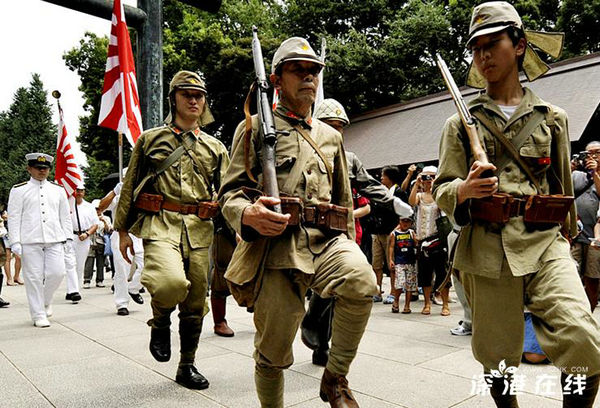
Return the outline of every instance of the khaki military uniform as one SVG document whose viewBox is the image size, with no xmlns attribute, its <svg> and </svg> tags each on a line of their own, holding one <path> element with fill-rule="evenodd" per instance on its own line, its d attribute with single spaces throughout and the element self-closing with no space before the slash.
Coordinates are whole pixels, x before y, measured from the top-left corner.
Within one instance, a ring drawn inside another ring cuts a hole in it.
<svg viewBox="0 0 600 408">
<path fill-rule="evenodd" d="M 518 366 L 521 357 L 524 332 L 523 308 L 527 307 L 534 316 L 533 323 L 540 345 L 553 363 L 568 373 L 581 373 L 578 367 L 587 367 L 587 376 L 600 373 L 600 328 L 592 316 L 575 264 L 569 255 L 569 243 L 561 234 L 558 226 L 549 229 L 531 231 L 526 228 L 522 216 L 512 218 L 504 226 L 470 220 L 468 200 L 459 206 L 457 202 L 457 189 L 460 182 L 466 178 L 474 158 L 469 152 L 468 139 L 459 118 L 456 114 L 446 122 L 440 145 L 440 166 L 433 192 L 438 205 L 458 225 L 463 226 L 457 244 L 453 265 L 460 272 L 473 313 L 473 353 L 486 370 L 497 369 L 500 361 L 505 360 L 508 366 Z M 573 194 L 570 171 L 567 117 L 564 111 L 543 101 L 526 87 L 524 97 L 513 115 L 507 120 L 496 104 L 484 93 L 469 103 L 470 112 L 482 112 L 502 130 L 508 139 L 514 137 L 530 118 L 535 109 L 553 116 L 555 123 L 554 128 L 545 120 L 533 132 L 520 149 L 520 156 L 528 162 L 538 178 L 543 191 L 538 191 L 525 173 L 513 159 L 499 175 L 499 191 L 517 196 L 537 194 Z M 503 147 L 485 127 L 478 124 L 479 137 L 491 163 L 504 154 Z M 575 233 L 574 206 L 565 226 Z"/>
<path fill-rule="evenodd" d="M 290 228 L 276 238 L 261 238 L 254 229 L 241 224 L 243 211 L 252 204 L 251 198 L 241 187 L 261 188 L 262 177 L 260 167 L 261 141 L 257 136 L 257 120 L 254 116 L 250 153 L 250 165 L 259 182 L 258 186 L 250 180 L 245 171 L 244 158 L 243 123 L 236 130 L 231 165 L 228 170 L 220 193 L 223 214 L 229 223 L 244 239 L 237 247 L 225 276 L 234 288 L 246 284 L 252 286 L 250 300 L 254 307 L 255 337 L 257 375 L 275 376 L 293 363 L 292 344 L 304 312 L 304 294 L 310 287 L 323 297 L 336 299 L 332 345 L 328 366 L 331 372 L 345 375 L 355 355 L 372 307 L 372 296 L 377 294 L 374 276 L 368 262 L 354 241 L 354 223 L 351 210 L 348 215 L 348 234 L 325 234 L 319 229 L 310 227 Z M 275 114 L 276 129 L 291 132 L 288 136 L 279 135 L 276 150 L 277 180 L 281 194 L 301 197 L 304 206 L 313 206 L 325 201 L 352 209 L 352 198 L 345 155 L 340 134 L 317 119 L 299 118 L 279 104 Z M 326 157 L 333 172 L 333 183 L 330 182 L 325 165 L 317 153 L 292 125 L 304 126 Z M 295 165 L 300 165 L 301 175 L 296 182 L 291 181 Z M 257 383 L 259 397 L 263 391 Z M 241 299 L 234 289 L 234 297 Z"/>
<path fill-rule="evenodd" d="M 135 145 L 124 182 L 115 218 L 115 229 L 126 230 L 143 239 L 144 251 L 144 268 L 141 281 L 152 296 L 153 319 L 151 323 L 153 328 L 168 328 L 170 324 L 170 314 L 179 304 L 180 332 L 186 327 L 185 331 L 199 337 L 203 317 L 209 310 L 205 301 L 208 288 L 209 249 L 213 238 L 213 225 L 211 220 L 203 220 L 194 214 L 183 214 L 162 209 L 156 214 L 147 213 L 134 207 L 133 196 L 135 189 L 143 178 L 157 167 L 176 149 L 182 144 L 182 132 L 172 125 L 151 129 L 142 134 Z M 193 148 L 186 152 L 171 166 L 152 180 L 145 191 L 162 195 L 166 201 L 183 204 L 195 204 L 201 201 L 209 201 L 215 198 L 211 180 L 206 180 L 190 153 L 204 166 L 207 176 L 212 177 L 217 172 L 224 173 L 229 163 L 227 151 L 223 144 L 214 137 L 195 129 Z M 221 167 L 217 168 L 220 157 Z M 193 354 L 188 357 L 193 361 Z"/>
</svg>

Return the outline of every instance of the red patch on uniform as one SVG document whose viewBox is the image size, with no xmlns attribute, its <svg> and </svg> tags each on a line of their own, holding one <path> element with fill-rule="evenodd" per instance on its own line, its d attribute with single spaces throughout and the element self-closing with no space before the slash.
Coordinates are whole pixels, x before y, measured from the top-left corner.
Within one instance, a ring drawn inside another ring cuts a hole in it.
<svg viewBox="0 0 600 408">
<path fill-rule="evenodd" d="M 543 158 L 538 158 L 538 165 L 547 165 L 551 164 L 551 158 L 549 157 L 541 157 Z"/>
</svg>

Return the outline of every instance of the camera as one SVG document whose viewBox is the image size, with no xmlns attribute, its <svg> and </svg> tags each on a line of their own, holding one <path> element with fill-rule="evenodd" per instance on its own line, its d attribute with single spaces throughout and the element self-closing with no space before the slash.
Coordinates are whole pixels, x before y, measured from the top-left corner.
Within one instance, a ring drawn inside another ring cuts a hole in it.
<svg viewBox="0 0 600 408">
<path fill-rule="evenodd" d="M 432 176 L 428 174 L 422 174 L 421 176 L 421 180 L 424 181 L 429 181 L 433 180 L 433 176 Z"/>
<path fill-rule="evenodd" d="M 581 171 L 586 171 L 585 162 L 585 161 L 589 153 L 588 151 L 581 151 L 581 152 L 573 154 L 571 159 L 575 164 L 575 169 Z"/>
</svg>

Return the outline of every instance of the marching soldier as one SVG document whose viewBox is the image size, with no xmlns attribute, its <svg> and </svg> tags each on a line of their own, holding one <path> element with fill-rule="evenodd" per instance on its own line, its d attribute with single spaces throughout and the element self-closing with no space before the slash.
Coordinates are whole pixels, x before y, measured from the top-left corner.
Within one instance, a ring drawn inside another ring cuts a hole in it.
<svg viewBox="0 0 600 408">
<path fill-rule="evenodd" d="M 223 173 L 230 162 L 224 145 L 213 137 L 201 131 L 200 127 L 213 122 L 206 98 L 206 87 L 199 75 L 189 71 L 180 71 L 172 79 L 169 92 L 170 112 L 163 126 L 145 131 L 136 143 L 123 184 L 114 225 L 119 232 L 121 252 L 126 261 L 135 252 L 129 231 L 143 240 L 145 262 L 141 282 L 150 292 L 153 317 L 149 322 L 151 329 L 150 352 L 157 361 L 169 361 L 171 352 L 170 341 L 170 314 L 179 306 L 180 361 L 176 377 L 177 382 L 188 388 L 205 389 L 210 385 L 193 365 L 201 331 L 203 319 L 209 309 L 205 301 L 208 288 L 209 247 L 213 236 L 213 224 L 211 220 L 218 211 L 218 203 L 210 201 L 217 197 L 213 185 L 214 173 Z"/>
<path fill-rule="evenodd" d="M 323 366 L 327 364 L 329 349 L 329 340 L 331 336 L 331 320 L 333 316 L 333 299 L 324 299 L 313 292 L 306 314 L 301 323 L 302 340 L 305 345 L 313 350 L 312 360 L 314 364 Z M 353 152 L 346 151 L 349 178 L 352 187 L 356 189 L 361 195 L 383 206 L 392 207 L 397 216 L 410 217 L 413 213 L 412 208 L 398 197 L 394 197 L 388 189 L 367 173 L 362 163 Z M 343 107 L 336 99 L 325 99 L 315 110 L 314 117 L 332 127 L 343 135 L 344 128 L 351 123 Z"/>
<path fill-rule="evenodd" d="M 72 235 L 72 228 L 66 191 L 59 185 L 47 180 L 53 157 L 43 153 L 31 153 L 26 155 L 27 169 L 31 176 L 29 181 L 13 186 L 10 192 L 8 206 L 9 217 L 8 222 L 10 233 L 10 244 L 12 252 L 22 257 L 22 266 L 30 312 L 35 327 L 50 327 L 48 317 L 52 316 L 52 297 L 65 275 L 64 246 L 71 245 Z"/>
<path fill-rule="evenodd" d="M 242 123 L 236 132 L 231 164 L 224 179 L 220 194 L 223 214 L 229 223 L 242 238 L 235 251 L 225 276 L 238 303 L 254 309 L 255 337 L 255 383 L 261 407 L 283 407 L 283 370 L 293 363 L 292 344 L 304 312 L 304 295 L 309 287 L 323 297 L 336 299 L 331 348 L 328 362 L 321 381 L 320 396 L 333 407 L 359 407 L 348 386 L 346 377 L 366 326 L 372 305 L 372 298 L 377 292 L 371 267 L 353 239 L 352 197 L 341 134 L 312 116 L 311 107 L 315 98 L 319 73 L 323 65 L 306 40 L 294 37 L 283 42 L 274 55 L 270 80 L 280 93 L 281 99 L 275 111 L 275 125 L 279 131 L 287 131 L 290 135 L 278 136 L 276 155 L 277 181 L 282 196 L 292 196 L 291 203 L 302 203 L 302 209 L 296 208 L 296 217 L 272 211 L 269 207 L 278 204 L 281 200 L 263 196 L 260 192 L 263 177 L 260 162 L 261 141 L 258 135 L 258 117 L 253 117 L 247 134 Z"/>
<path fill-rule="evenodd" d="M 572 201 L 573 190 L 570 172 L 567 115 L 563 110 L 544 101 L 519 82 L 519 70 L 521 66 L 529 80 L 533 80 L 548 70 L 531 45 L 556 57 L 562 48 L 562 35 L 525 31 L 519 15 L 511 4 L 504 2 L 487 2 L 474 8 L 467 45 L 473 53 L 473 65 L 469 71 L 468 85 L 486 89 L 469 104 L 469 110 L 476 120 L 479 137 L 491 163 L 474 160 L 464 127 L 457 114 L 447 120 L 440 143 L 440 169 L 434 185 L 434 196 L 440 208 L 462 227 L 455 252 L 453 267 L 459 271 L 473 314 L 472 348 L 475 357 L 483 366 L 491 383 L 491 393 L 498 407 L 518 407 L 516 397 L 508 393 L 504 374 L 512 373 L 520 363 L 524 334 L 524 306 L 532 313 L 537 338 L 548 357 L 562 372 L 563 387 L 583 372 L 587 375 L 585 389 L 581 395 L 564 390 L 563 407 L 591 407 L 597 392 L 600 369 L 600 327 L 592 315 L 574 263 L 569 254 L 569 243 L 560 232 L 561 224 L 575 234 L 576 217 Z"/>
</svg>

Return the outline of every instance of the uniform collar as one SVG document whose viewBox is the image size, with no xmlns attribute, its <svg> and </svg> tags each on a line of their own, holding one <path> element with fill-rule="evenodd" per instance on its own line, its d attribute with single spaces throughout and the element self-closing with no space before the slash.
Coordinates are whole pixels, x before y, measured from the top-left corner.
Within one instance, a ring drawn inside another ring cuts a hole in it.
<svg viewBox="0 0 600 408">
<path fill-rule="evenodd" d="M 189 133 L 193 134 L 196 138 L 197 140 L 200 136 L 201 132 L 200 127 L 197 127 L 192 130 L 186 132 L 179 128 L 173 123 L 167 125 L 172 132 L 178 135 L 181 135 L 185 133 Z"/>
<path fill-rule="evenodd" d="M 32 177 L 30 177 L 29 183 L 33 184 L 33 185 L 42 187 L 46 185 L 47 185 L 48 181 L 47 179 L 41 181 L 37 180 Z"/>
<path fill-rule="evenodd" d="M 299 124 L 303 127 L 307 129 L 312 129 L 312 112 L 310 109 L 307 116 L 303 117 L 297 114 L 279 102 L 275 110 L 275 114 L 280 117 L 287 121 L 293 125 Z"/>
<path fill-rule="evenodd" d="M 534 93 L 528 87 L 523 87 L 524 93 L 523 98 L 512 116 L 508 120 L 499 107 L 489 96 L 483 89 L 480 93 L 478 97 L 469 102 L 469 111 L 474 112 L 478 109 L 483 109 L 489 112 L 493 112 L 497 116 L 501 118 L 502 122 L 506 122 L 504 126 L 504 130 L 511 126 L 515 122 L 524 116 L 529 114 L 535 109 L 545 112 L 549 109 L 549 105 Z"/>
</svg>

